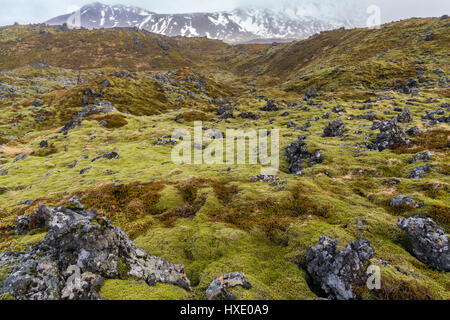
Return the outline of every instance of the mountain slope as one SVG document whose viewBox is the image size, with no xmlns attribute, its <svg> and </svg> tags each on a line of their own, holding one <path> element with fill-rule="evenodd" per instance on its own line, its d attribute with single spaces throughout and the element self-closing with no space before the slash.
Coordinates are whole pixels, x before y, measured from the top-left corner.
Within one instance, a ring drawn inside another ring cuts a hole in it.
<svg viewBox="0 0 450 320">
<path fill-rule="evenodd" d="M 80 8 L 81 25 L 86 28 L 137 27 L 155 33 L 171 36 L 204 37 L 223 40 L 232 43 L 240 43 L 258 39 L 276 39 L 281 40 L 304 39 L 316 33 L 340 27 L 354 27 L 359 24 L 358 15 L 350 13 L 345 17 L 339 16 L 333 17 L 321 15 L 325 9 L 318 10 L 314 7 L 284 7 L 276 9 L 266 8 L 241 8 L 228 12 L 197 13 L 179 14 L 159 14 L 139 8 L 120 5 L 106 5 L 99 3 L 94 3 Z M 63 25 L 73 14 L 66 14 L 49 20 L 45 23 L 51 25 Z"/>
</svg>

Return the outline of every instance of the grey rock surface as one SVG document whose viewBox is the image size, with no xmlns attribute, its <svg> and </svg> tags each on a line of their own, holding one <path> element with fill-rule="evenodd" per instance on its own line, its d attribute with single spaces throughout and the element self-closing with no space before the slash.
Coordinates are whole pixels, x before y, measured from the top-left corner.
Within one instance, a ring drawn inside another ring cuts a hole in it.
<svg viewBox="0 0 450 320">
<path fill-rule="evenodd" d="M 78 197 L 70 199 L 66 206 L 55 208 L 42 205 L 28 217 L 19 217 L 16 229 L 16 234 L 26 234 L 34 228 L 44 228 L 48 230 L 43 242 L 33 247 L 29 251 L 18 256 L 8 252 L 0 256 L 0 265 L 11 262 L 13 258 L 19 261 L 18 265 L 0 285 L 0 293 L 8 292 L 17 299 L 34 299 L 41 300 L 66 298 L 71 299 L 98 299 L 94 289 L 99 287 L 103 279 L 120 279 L 128 277 L 146 281 L 150 285 L 154 285 L 158 282 L 180 286 L 190 291 L 190 283 L 184 271 L 184 267 L 151 255 L 136 246 L 120 228 L 112 226 L 109 220 L 97 215 L 96 211 L 90 212 L 85 210 Z M 71 271 L 74 267 L 77 271 L 74 277 Z"/>
<path fill-rule="evenodd" d="M 352 300 L 357 298 L 354 289 L 355 284 L 361 283 L 365 283 L 367 277 L 366 270 L 370 260 L 374 255 L 374 251 L 371 247 L 369 241 L 364 238 L 349 243 L 345 248 L 338 252 L 336 249 L 338 242 L 322 235 L 319 240 L 319 245 L 307 248 L 307 270 L 312 279 L 314 284 L 325 297 L 331 300 Z"/>
<path fill-rule="evenodd" d="M 425 218 L 418 216 L 405 219 L 401 218 L 398 222 L 398 227 L 405 231 L 412 244 L 412 250 L 417 259 L 428 265 L 431 268 L 436 270 L 450 272 L 450 250 L 448 236 L 445 234 L 444 229 L 439 226 L 430 218 Z"/>
</svg>

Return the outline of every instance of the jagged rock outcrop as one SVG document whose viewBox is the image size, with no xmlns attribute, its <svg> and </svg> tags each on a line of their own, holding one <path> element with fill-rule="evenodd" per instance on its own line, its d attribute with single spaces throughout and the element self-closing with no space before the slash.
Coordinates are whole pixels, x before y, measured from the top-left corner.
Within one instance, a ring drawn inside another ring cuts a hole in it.
<svg viewBox="0 0 450 320">
<path fill-rule="evenodd" d="M 441 271 L 450 271 L 450 246 L 448 237 L 445 233 L 443 228 L 439 227 L 431 218 L 424 218 L 420 216 L 416 216 L 405 219 L 399 219 L 398 223 L 398 227 L 405 231 L 412 244 L 412 250 L 417 259 L 434 269 Z"/>
<path fill-rule="evenodd" d="M 381 152 L 382 151 L 387 149 L 391 149 L 398 146 L 406 145 L 410 143 L 410 141 L 406 139 L 405 133 L 398 127 L 398 123 L 396 118 L 394 118 L 389 121 L 384 121 L 380 123 L 378 127 L 380 131 L 376 139 L 374 144 L 373 149 Z"/>
<path fill-rule="evenodd" d="M 108 101 L 100 101 L 97 105 L 89 104 L 84 107 L 81 111 L 74 115 L 73 115 L 71 119 L 66 122 L 64 126 L 60 131 L 60 133 L 67 134 L 71 130 L 81 125 L 81 124 L 85 117 L 95 114 L 99 113 L 103 113 L 107 114 L 116 110 Z"/>
<path fill-rule="evenodd" d="M 190 283 L 186 276 L 182 265 L 173 264 L 163 259 L 151 255 L 136 246 L 120 228 L 112 226 L 108 219 L 98 216 L 96 212 L 87 212 L 77 197 L 73 197 L 66 206 L 55 208 L 42 205 L 28 217 L 19 217 L 16 229 L 16 234 L 25 234 L 33 228 L 44 228 L 48 230 L 43 242 L 31 248 L 31 250 L 17 257 L 17 266 L 11 273 L 0 285 L 0 294 L 8 292 L 17 299 L 98 299 L 95 288 L 101 286 L 103 279 L 119 279 L 125 277 L 131 277 L 145 281 L 150 285 L 154 285 L 159 282 L 181 286 L 189 291 Z M 11 259 L 11 253 L 6 253 L 0 256 L 0 266 L 3 260 Z"/>
<path fill-rule="evenodd" d="M 235 300 L 234 296 L 225 289 L 232 287 L 241 286 L 246 289 L 251 289 L 251 284 L 245 279 L 245 275 L 241 273 L 236 272 L 234 273 L 230 273 L 219 276 L 216 277 L 209 286 L 206 291 L 207 300 Z"/>
<path fill-rule="evenodd" d="M 320 150 L 316 150 L 313 154 L 309 153 L 307 145 L 305 141 L 305 136 L 300 137 L 286 148 L 286 155 L 290 162 L 289 171 L 293 174 L 297 175 L 301 175 L 303 170 L 303 161 L 308 160 L 308 165 L 311 167 L 323 161 L 322 156 Z"/>
<path fill-rule="evenodd" d="M 418 208 L 424 205 L 423 204 L 416 201 L 410 197 L 405 195 L 399 195 L 392 199 L 390 203 L 390 206 L 397 207 L 401 207 Z"/>
<path fill-rule="evenodd" d="M 326 236 L 321 236 L 319 240 L 319 245 L 307 248 L 307 270 L 312 279 L 314 284 L 320 293 L 325 295 L 328 299 L 337 300 L 350 300 L 358 298 L 354 292 L 355 286 L 359 284 L 364 285 L 367 279 L 366 270 L 369 264 L 370 259 L 374 257 L 374 251 L 371 247 L 369 241 L 364 238 L 349 243 L 345 248 L 336 253 L 337 241 L 331 239 Z"/>
<path fill-rule="evenodd" d="M 343 135 L 344 133 L 345 126 L 342 120 L 341 119 L 337 119 L 337 120 L 331 122 L 325 127 L 324 132 L 324 136 L 327 137 L 338 137 Z"/>
</svg>

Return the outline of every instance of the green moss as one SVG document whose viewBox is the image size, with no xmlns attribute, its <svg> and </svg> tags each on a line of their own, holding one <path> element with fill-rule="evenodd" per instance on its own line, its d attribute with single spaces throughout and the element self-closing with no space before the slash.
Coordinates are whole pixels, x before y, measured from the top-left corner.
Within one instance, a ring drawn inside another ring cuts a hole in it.
<svg viewBox="0 0 450 320">
<path fill-rule="evenodd" d="M 179 287 L 171 285 L 158 283 L 154 287 L 148 286 L 144 281 L 126 280 L 107 280 L 101 290 L 100 293 L 101 298 L 105 300 L 185 300 L 190 298 L 189 292 Z"/>
<path fill-rule="evenodd" d="M 10 250 L 14 252 L 24 251 L 28 251 L 30 246 L 35 245 L 43 241 L 46 235 L 46 232 L 42 232 L 42 230 L 38 230 L 36 231 L 40 233 L 35 233 L 23 236 L 17 236 L 13 241 L 10 247 Z"/>
<path fill-rule="evenodd" d="M 12 295 L 11 295 L 8 293 L 4 294 L 1 294 L 0 297 L 0 301 L 16 300 L 15 299 Z"/>
</svg>

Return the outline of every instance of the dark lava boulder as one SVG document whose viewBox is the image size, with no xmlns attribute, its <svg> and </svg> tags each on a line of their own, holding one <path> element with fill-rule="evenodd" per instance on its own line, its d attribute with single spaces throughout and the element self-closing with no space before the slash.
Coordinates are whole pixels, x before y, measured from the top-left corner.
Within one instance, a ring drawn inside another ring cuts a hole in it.
<svg viewBox="0 0 450 320">
<path fill-rule="evenodd" d="M 306 99 L 310 99 L 314 98 L 318 95 L 318 91 L 316 87 L 311 87 L 306 90 L 305 97 Z"/>
<path fill-rule="evenodd" d="M 289 169 L 290 172 L 295 175 L 301 175 L 303 170 L 303 161 L 308 160 L 308 165 L 311 167 L 323 161 L 322 156 L 320 150 L 316 150 L 313 154 L 309 153 L 307 145 L 305 141 L 305 136 L 300 137 L 286 148 L 286 155 L 290 162 Z"/>
<path fill-rule="evenodd" d="M 415 126 L 411 128 L 406 131 L 407 135 L 410 136 L 414 136 L 420 134 L 424 133 L 423 132 L 419 127 Z"/>
<path fill-rule="evenodd" d="M 413 121 L 413 117 L 408 107 L 407 107 L 398 115 L 397 119 L 399 123 L 408 123 L 412 121 Z"/>
<path fill-rule="evenodd" d="M 335 137 L 342 136 L 344 133 L 345 126 L 342 120 L 341 119 L 337 119 L 337 120 L 331 122 L 325 127 L 324 132 L 324 136 L 327 137 Z"/>
<path fill-rule="evenodd" d="M 86 211 L 78 198 L 74 197 L 64 206 L 55 208 L 42 205 L 28 217 L 19 217 L 16 229 L 16 234 L 25 234 L 35 228 L 44 228 L 48 230 L 43 242 L 31 248 L 29 252 L 24 252 L 19 255 L 11 252 L 7 252 L 0 255 L 0 265 L 14 261 L 15 267 L 4 281 L 0 283 L 0 294 L 9 293 L 16 299 L 22 300 L 71 299 L 99 299 L 96 289 L 101 286 L 103 279 L 122 279 L 128 277 L 146 281 L 150 285 L 154 286 L 158 282 L 181 286 L 189 291 L 190 283 L 186 276 L 182 265 L 173 264 L 165 260 L 151 255 L 136 246 L 120 228 L 112 226 L 108 219 L 98 216 L 95 211 L 91 212 Z"/>
<path fill-rule="evenodd" d="M 446 272 L 450 271 L 450 247 L 448 237 L 445 233 L 443 228 L 439 227 L 431 218 L 425 218 L 418 216 L 408 218 L 406 219 L 399 219 L 398 223 L 398 227 L 405 231 L 412 244 L 412 250 L 417 259 L 428 265 L 433 269 Z"/>
<path fill-rule="evenodd" d="M 338 242 L 322 235 L 319 240 L 319 245 L 307 248 L 307 270 L 320 294 L 324 294 L 328 299 L 337 300 L 349 300 L 358 299 L 354 291 L 357 284 L 365 284 L 367 280 L 366 271 L 370 260 L 374 255 L 374 251 L 371 247 L 369 241 L 364 238 L 349 243 L 345 248 L 338 252 L 336 250 Z"/>
<path fill-rule="evenodd" d="M 379 127 L 380 132 L 377 136 L 373 149 L 381 152 L 386 149 L 391 149 L 399 146 L 406 145 L 410 143 L 410 141 L 406 139 L 406 135 L 398 126 L 397 118 L 394 118 L 389 121 L 384 121 L 379 123 Z"/>
<path fill-rule="evenodd" d="M 275 100 L 271 99 L 272 100 L 268 100 L 266 105 L 260 110 L 264 111 L 278 111 L 279 109 L 278 105 L 276 104 Z"/>
</svg>

